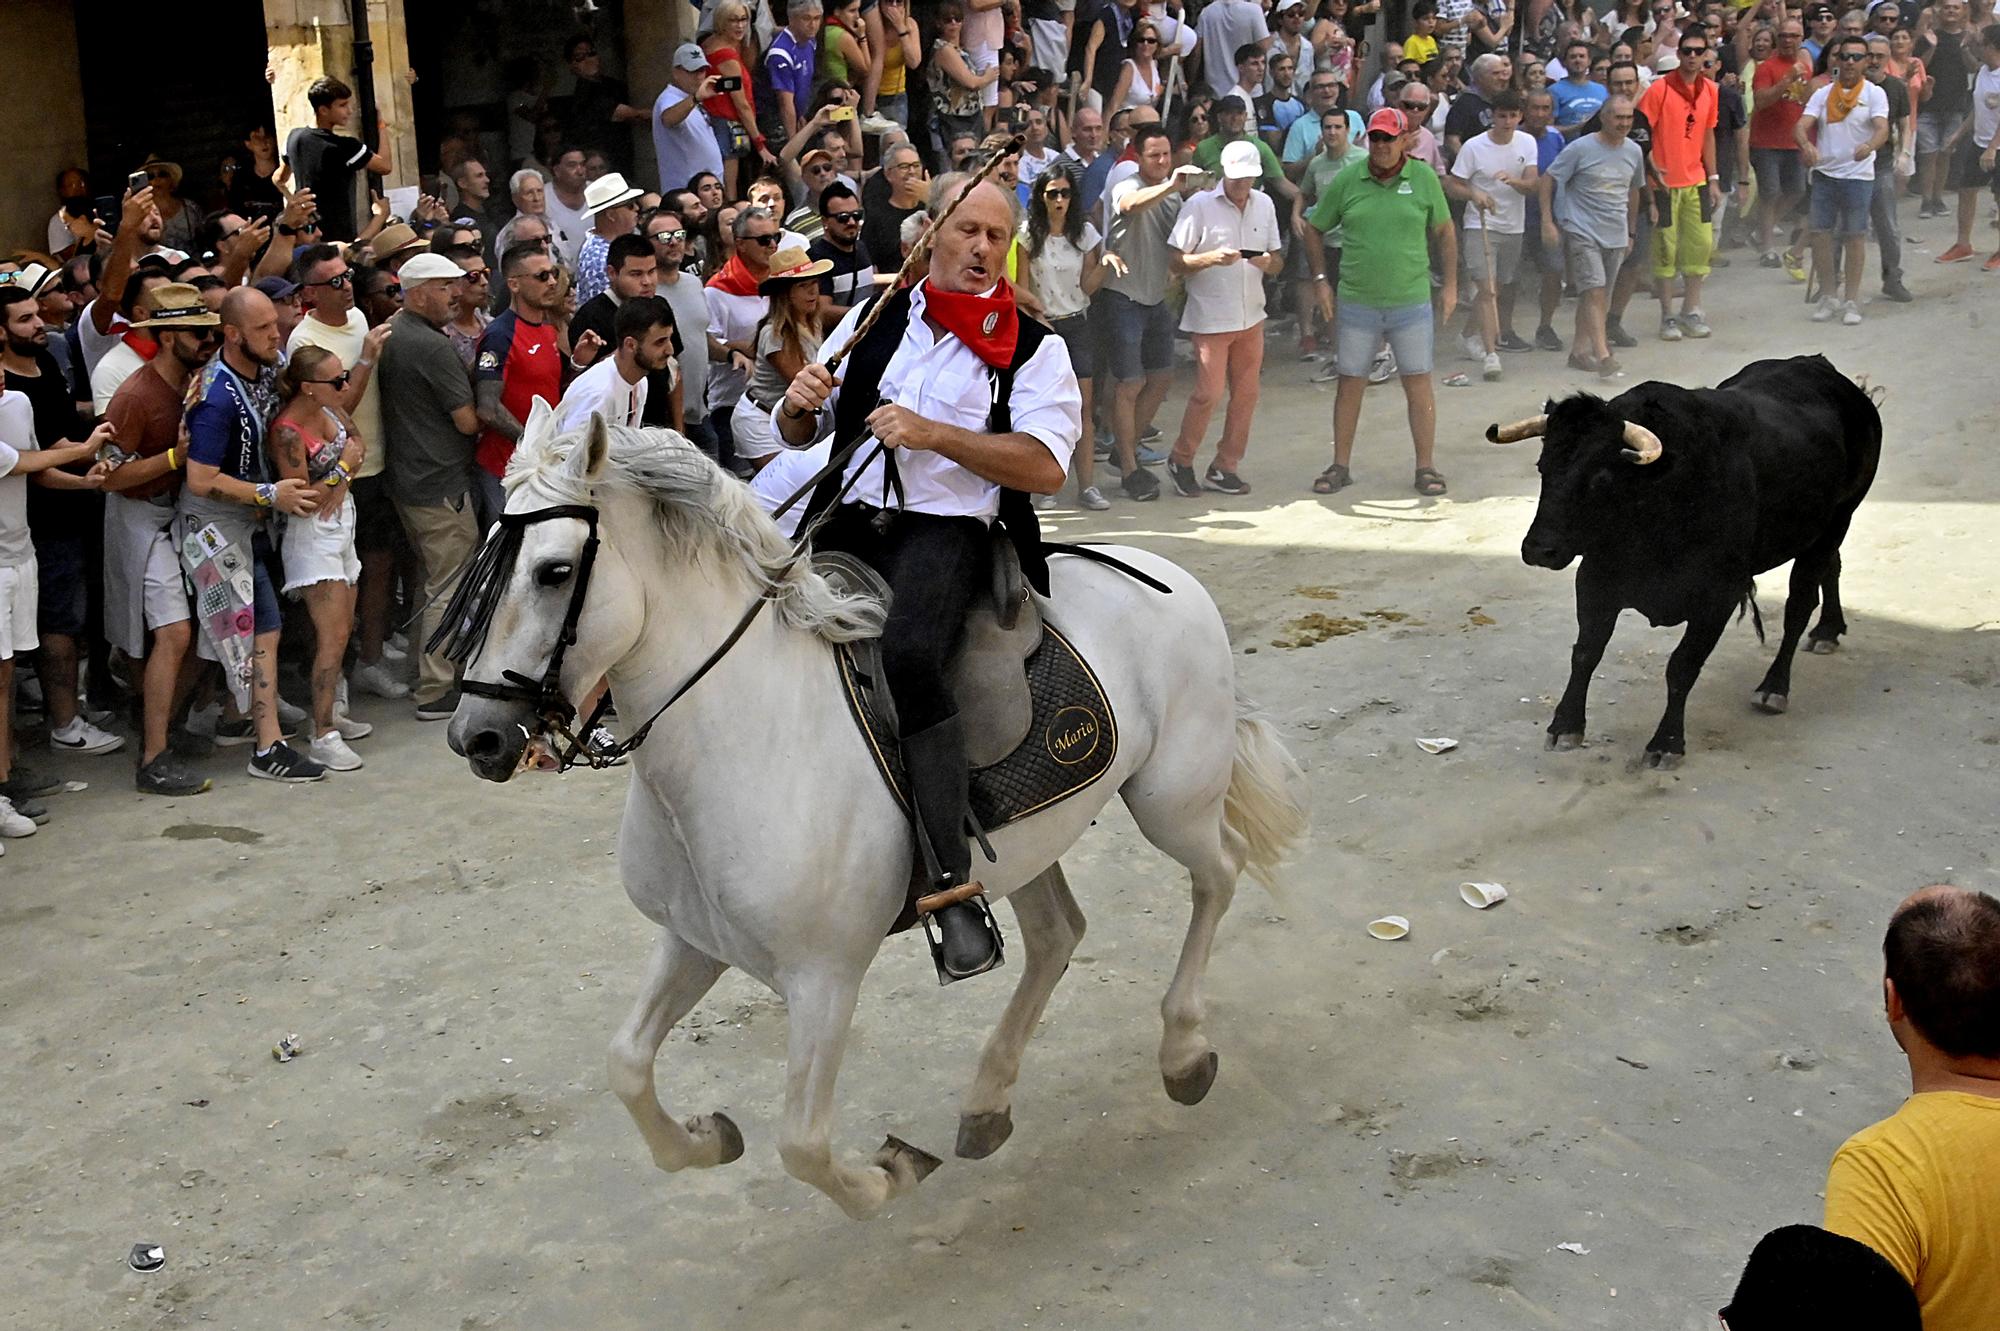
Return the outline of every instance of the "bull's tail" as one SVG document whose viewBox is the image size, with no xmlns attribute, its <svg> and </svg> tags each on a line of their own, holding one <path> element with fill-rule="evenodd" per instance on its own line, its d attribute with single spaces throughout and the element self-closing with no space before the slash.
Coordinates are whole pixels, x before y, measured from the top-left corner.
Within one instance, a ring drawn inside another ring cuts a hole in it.
<svg viewBox="0 0 2000 1331">
<path fill-rule="evenodd" d="M 1746 612 L 1752 617 L 1754 629 L 1761 645 L 1766 642 L 1765 633 L 1760 607 L 1756 599 L 1756 586 L 1754 578 L 1748 580 L 1739 600 L 1738 623 Z"/>
</svg>

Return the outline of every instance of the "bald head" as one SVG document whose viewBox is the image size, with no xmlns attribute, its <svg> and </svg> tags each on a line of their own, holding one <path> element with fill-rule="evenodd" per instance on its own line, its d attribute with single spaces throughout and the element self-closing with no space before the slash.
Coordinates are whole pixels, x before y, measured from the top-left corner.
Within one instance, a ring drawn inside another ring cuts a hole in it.
<svg viewBox="0 0 2000 1331">
<path fill-rule="evenodd" d="M 237 287 L 224 296 L 220 311 L 224 335 L 225 356 L 253 367 L 275 365 L 279 358 L 279 322 L 275 306 L 263 293 L 251 287 Z"/>
<path fill-rule="evenodd" d="M 1907 1051 L 1912 1034 L 1949 1059 L 2000 1062 L 2000 899 L 1949 885 L 1932 885 L 1909 895 L 1893 914 L 1884 938 L 1885 971 L 1892 1023 Z"/>
</svg>

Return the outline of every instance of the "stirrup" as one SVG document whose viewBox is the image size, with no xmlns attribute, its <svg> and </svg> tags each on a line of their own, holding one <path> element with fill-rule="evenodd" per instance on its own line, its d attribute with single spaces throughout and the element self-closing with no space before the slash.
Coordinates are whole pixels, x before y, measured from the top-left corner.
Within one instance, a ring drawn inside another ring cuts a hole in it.
<svg viewBox="0 0 2000 1331">
<path fill-rule="evenodd" d="M 1004 963 L 1003 935 L 984 898 L 982 886 L 975 881 L 922 896 L 916 903 L 919 918 L 941 986 L 991 971 Z M 990 949 L 978 963 L 963 969 L 954 969 L 945 958 L 945 928 L 938 917 L 948 911 L 954 930 L 971 929 L 981 934 Z"/>
</svg>

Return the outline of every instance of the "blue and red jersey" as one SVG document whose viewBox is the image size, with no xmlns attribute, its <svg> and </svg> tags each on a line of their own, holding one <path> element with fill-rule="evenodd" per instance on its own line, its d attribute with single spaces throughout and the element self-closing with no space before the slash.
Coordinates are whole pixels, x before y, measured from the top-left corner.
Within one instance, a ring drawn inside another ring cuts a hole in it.
<svg viewBox="0 0 2000 1331">
<path fill-rule="evenodd" d="M 561 399 L 562 359 L 553 324 L 535 323 L 521 318 L 510 308 L 492 320 L 480 338 L 473 373 L 476 381 L 498 380 L 502 384 L 501 403 L 516 420 L 525 422 L 537 397 L 553 407 Z M 474 455 L 478 465 L 495 477 L 503 477 L 516 443 L 490 428 L 480 434 Z"/>
</svg>

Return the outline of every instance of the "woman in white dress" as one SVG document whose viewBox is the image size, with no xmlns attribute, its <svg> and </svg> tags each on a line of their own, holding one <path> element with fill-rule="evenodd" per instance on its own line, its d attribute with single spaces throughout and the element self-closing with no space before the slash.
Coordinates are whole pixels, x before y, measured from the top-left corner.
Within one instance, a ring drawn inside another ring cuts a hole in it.
<svg viewBox="0 0 2000 1331">
<path fill-rule="evenodd" d="M 1131 56 L 1123 62 L 1110 104 L 1104 112 L 1107 118 L 1118 110 L 1142 106 L 1157 107 L 1164 86 L 1157 59 L 1160 43 L 1159 29 L 1150 19 L 1142 19 L 1134 26 L 1131 43 Z"/>
<path fill-rule="evenodd" d="M 1073 453 L 1071 469 L 1081 507 L 1099 511 L 1111 506 L 1094 482 L 1095 453 L 1089 437 L 1092 408 L 1092 382 L 1096 373 L 1096 344 L 1089 326 L 1089 302 L 1111 270 L 1123 268 L 1117 257 L 1103 253 L 1101 238 L 1079 204 L 1080 176 L 1070 161 L 1064 159 L 1044 172 L 1031 189 L 1028 218 L 1020 227 L 1020 245 L 1028 260 L 1022 270 L 1027 292 L 1042 316 L 1065 342 L 1081 393 L 1081 412 L 1086 438 Z M 1054 507 L 1054 495 L 1037 499 L 1037 507 Z"/>
</svg>

